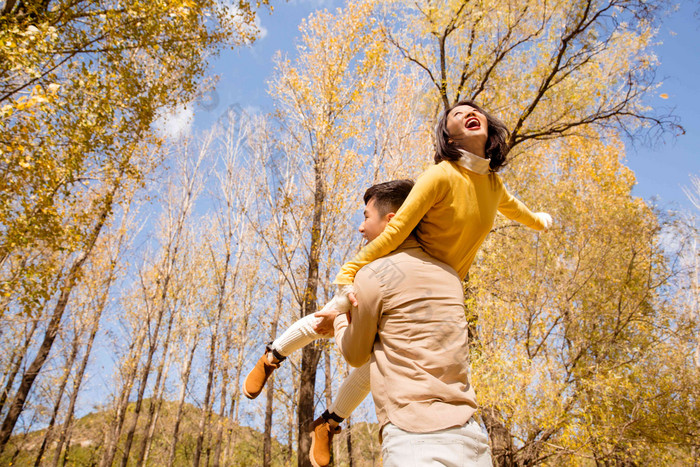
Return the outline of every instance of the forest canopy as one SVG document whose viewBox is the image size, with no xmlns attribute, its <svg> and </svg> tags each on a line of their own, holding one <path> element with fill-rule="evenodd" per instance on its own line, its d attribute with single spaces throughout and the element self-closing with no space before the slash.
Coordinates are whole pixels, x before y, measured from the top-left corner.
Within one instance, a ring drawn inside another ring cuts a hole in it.
<svg viewBox="0 0 700 467">
<path fill-rule="evenodd" d="M 509 190 L 534 210 L 549 212 L 556 221 L 550 232 L 538 234 L 499 216 L 464 284 L 471 345 L 468 362 L 497 465 L 670 465 L 697 462 L 700 419 L 697 383 L 700 372 L 696 229 L 694 222 L 659 210 L 633 195 L 634 174 L 625 164 L 626 144 L 638 138 L 682 132 L 677 119 L 644 104 L 656 87 L 655 30 L 670 6 L 662 1 L 620 0 L 542 1 L 347 1 L 338 9 L 314 12 L 300 24 L 295 49 L 275 55 L 275 69 L 265 85 L 275 108 L 268 112 L 232 107 L 209 130 L 165 138 L 154 125 L 159 116 L 195 100 L 214 85 L 208 66 L 221 49 L 249 45 L 259 33 L 256 15 L 268 5 L 202 0 L 111 3 L 82 1 L 5 1 L 0 18 L 0 203 L 0 459 L 58 465 L 78 453 L 101 465 L 162 461 L 227 465 L 253 458 L 266 465 L 308 464 L 308 424 L 327 406 L 348 368 L 329 341 L 310 346 L 289 358 L 256 402 L 242 401 L 240 383 L 267 343 L 297 318 L 313 313 L 332 296 L 335 272 L 361 245 L 355 230 L 364 190 L 375 182 L 416 177 L 433 161 L 432 133 L 438 113 L 459 100 L 471 98 L 502 120 L 509 130 L 509 164 L 500 174 Z M 360 407 L 335 459 L 380 459 L 366 407 Z M 70 437 L 77 418 L 93 408 L 86 406 L 90 375 L 105 382 L 92 444 L 86 448 Z M 262 432 L 262 443 L 253 443 L 242 425 Z"/>
</svg>

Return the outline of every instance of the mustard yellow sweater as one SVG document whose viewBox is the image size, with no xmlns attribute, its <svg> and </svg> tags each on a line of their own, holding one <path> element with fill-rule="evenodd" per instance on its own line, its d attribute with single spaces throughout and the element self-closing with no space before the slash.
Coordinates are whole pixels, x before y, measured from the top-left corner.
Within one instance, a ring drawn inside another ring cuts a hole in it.
<svg viewBox="0 0 700 467">
<path fill-rule="evenodd" d="M 474 160 L 477 156 L 468 154 L 472 160 L 455 162 L 445 161 L 431 167 L 420 176 L 404 203 L 382 233 L 358 253 L 354 259 L 343 265 L 335 280 L 335 284 L 352 284 L 357 271 L 370 262 L 386 255 L 394 250 L 401 244 L 418 224 L 416 235 L 420 244 L 427 253 L 454 268 L 461 278 L 465 277 L 480 247 L 493 225 L 497 209 L 508 218 L 540 231 L 545 227 L 524 204 L 509 194 L 497 174 L 488 172 L 488 159 Z"/>
</svg>

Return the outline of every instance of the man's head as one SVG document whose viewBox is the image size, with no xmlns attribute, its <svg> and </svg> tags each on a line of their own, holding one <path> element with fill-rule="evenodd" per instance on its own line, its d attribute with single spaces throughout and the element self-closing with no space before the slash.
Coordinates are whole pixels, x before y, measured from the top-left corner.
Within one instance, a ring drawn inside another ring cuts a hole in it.
<svg viewBox="0 0 700 467">
<path fill-rule="evenodd" d="M 368 243 L 375 239 L 383 230 L 407 197 L 415 182 L 404 179 L 402 180 L 395 180 L 374 185 L 365 191 L 364 197 L 364 201 L 366 205 L 364 212 L 364 220 L 358 229 Z"/>
</svg>

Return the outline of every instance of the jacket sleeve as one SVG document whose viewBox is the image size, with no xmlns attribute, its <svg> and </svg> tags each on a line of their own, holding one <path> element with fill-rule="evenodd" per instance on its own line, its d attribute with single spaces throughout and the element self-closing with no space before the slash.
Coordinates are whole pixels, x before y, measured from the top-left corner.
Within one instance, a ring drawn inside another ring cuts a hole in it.
<svg viewBox="0 0 700 467">
<path fill-rule="evenodd" d="M 541 220 L 534 215 L 523 203 L 510 194 L 501 181 L 501 198 L 498 207 L 498 211 L 502 213 L 507 218 L 518 222 L 530 228 L 537 230 L 543 230 L 545 227 Z"/>
<path fill-rule="evenodd" d="M 356 273 L 365 265 L 374 260 L 384 256 L 396 249 L 404 241 L 417 225 L 428 210 L 438 202 L 444 195 L 444 190 L 448 188 L 448 182 L 443 168 L 438 165 L 433 165 L 419 177 L 407 198 L 381 234 L 366 246 L 350 261 L 344 264 L 335 279 L 335 284 L 352 284 Z"/>
<path fill-rule="evenodd" d="M 360 367 L 369 360 L 377 333 L 378 325 L 382 310 L 382 298 L 379 282 L 372 271 L 365 269 L 358 274 L 355 283 L 355 288 L 358 299 L 358 307 L 351 310 L 351 320 L 348 322 L 348 314 L 341 314 L 334 320 L 335 337 L 336 343 L 341 353 L 349 364 L 354 367 Z"/>
</svg>

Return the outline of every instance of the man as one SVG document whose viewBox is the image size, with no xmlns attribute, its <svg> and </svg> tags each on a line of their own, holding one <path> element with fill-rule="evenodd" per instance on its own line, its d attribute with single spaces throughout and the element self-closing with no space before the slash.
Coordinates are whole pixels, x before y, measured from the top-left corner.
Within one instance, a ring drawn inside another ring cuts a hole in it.
<svg viewBox="0 0 700 467">
<path fill-rule="evenodd" d="M 369 392 L 369 372 L 367 367 L 353 371 L 346 377 L 333 402 L 322 415 L 312 423 L 311 428 L 312 444 L 310 454 L 311 463 L 316 467 L 323 467 L 330 464 L 333 436 L 341 431 L 340 425 L 365 398 Z M 364 219 L 358 229 L 364 239 L 368 243 L 381 234 L 388 223 L 394 216 L 405 200 L 414 185 L 413 181 L 404 179 L 375 184 L 365 191 L 363 198 L 365 204 Z M 333 320 L 338 313 L 331 311 L 327 312 L 321 311 L 314 314 L 321 318 L 313 329 L 321 335 L 332 335 L 334 331 Z"/>
<path fill-rule="evenodd" d="M 336 343 L 350 365 L 358 367 L 370 360 L 371 388 L 381 429 L 383 466 L 465 465 L 492 466 L 487 437 L 473 417 L 477 407 L 474 391 L 468 380 L 467 326 L 464 313 L 462 284 L 455 270 L 424 252 L 412 234 L 396 251 L 363 267 L 356 276 L 354 285 L 358 304 L 350 319 L 344 314 L 335 317 L 334 323 Z"/>
</svg>

